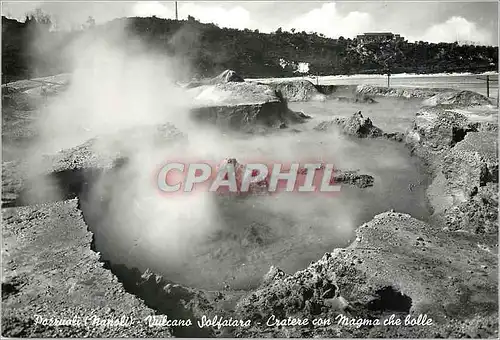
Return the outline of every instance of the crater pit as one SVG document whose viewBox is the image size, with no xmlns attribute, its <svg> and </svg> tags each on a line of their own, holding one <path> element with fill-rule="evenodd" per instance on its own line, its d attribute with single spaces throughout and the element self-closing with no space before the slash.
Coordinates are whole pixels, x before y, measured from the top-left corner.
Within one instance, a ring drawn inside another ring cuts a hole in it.
<svg viewBox="0 0 500 340">
<path fill-rule="evenodd" d="M 343 185 L 340 194 L 329 197 L 323 194 L 285 193 L 272 196 L 230 197 L 201 192 L 181 196 L 166 196 L 159 193 L 152 180 L 155 170 L 151 157 L 137 156 L 119 168 L 102 173 L 100 177 L 85 187 L 80 196 L 80 204 L 87 223 L 95 235 L 95 246 L 105 260 L 141 270 L 150 269 L 171 281 L 191 287 L 212 290 L 230 289 L 245 290 L 256 288 L 272 264 L 290 273 L 304 268 L 311 262 L 337 247 L 343 247 L 352 242 L 355 228 L 372 219 L 373 215 L 392 209 L 426 220 L 429 215 L 425 194 L 427 176 L 418 160 L 411 157 L 404 145 L 381 139 L 360 139 L 343 136 L 337 131 L 322 133 L 308 129 L 319 121 L 313 118 L 301 132 L 280 131 L 272 135 L 225 134 L 217 136 L 218 150 L 197 154 L 218 161 L 231 156 L 240 159 L 262 159 L 281 162 L 317 159 L 335 164 L 338 169 L 356 170 L 374 177 L 374 187 L 365 188 Z M 187 149 L 173 150 L 155 150 L 155 165 L 162 161 L 156 157 L 165 151 L 165 158 L 187 154 Z M 188 135 L 189 143 L 198 144 Z M 215 146 L 207 136 L 206 143 Z"/>
</svg>

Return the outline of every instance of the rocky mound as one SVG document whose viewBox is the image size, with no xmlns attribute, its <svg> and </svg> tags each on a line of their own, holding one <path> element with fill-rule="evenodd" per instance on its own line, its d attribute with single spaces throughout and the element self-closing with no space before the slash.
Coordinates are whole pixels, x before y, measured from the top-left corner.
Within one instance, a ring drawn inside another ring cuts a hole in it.
<svg viewBox="0 0 500 340">
<path fill-rule="evenodd" d="M 202 86 L 188 91 L 193 95 L 194 100 L 193 117 L 200 121 L 216 125 L 222 128 L 226 128 L 243 131 L 254 131 L 256 126 L 262 126 L 272 128 L 285 128 L 291 124 L 304 122 L 309 117 L 302 113 L 291 111 L 281 96 L 269 86 L 247 82 L 230 82 L 225 84 L 209 85 Z"/>
<path fill-rule="evenodd" d="M 454 230 L 463 230 L 476 233 L 485 233 L 497 235 L 498 231 L 498 150 L 497 132 L 469 132 L 462 141 L 458 143 L 444 156 L 441 170 L 444 176 L 449 194 L 456 204 L 446 209 L 443 214 L 447 228 Z"/>
<path fill-rule="evenodd" d="M 475 92 L 469 91 L 463 90 L 465 91 L 457 91 L 440 93 L 424 101 L 424 105 L 430 106 L 445 105 L 449 105 L 463 107 L 490 105 L 492 104 L 490 100 L 487 97 Z"/>
<path fill-rule="evenodd" d="M 341 117 L 337 117 L 329 121 L 324 121 L 317 125 L 314 129 L 317 131 L 324 131 L 328 130 L 332 126 L 339 126 L 343 132 L 349 135 L 361 138 L 372 137 L 379 137 L 383 136 L 383 131 L 377 127 L 373 125 L 372 121 L 368 118 L 364 118 L 360 110 L 352 116 L 348 118 Z"/>
<path fill-rule="evenodd" d="M 434 96 L 438 93 L 442 92 L 453 91 L 449 89 L 423 88 L 406 88 L 382 87 L 370 85 L 359 85 L 356 89 L 356 94 L 363 94 L 371 96 L 403 97 L 404 98 L 429 98 Z"/>
<path fill-rule="evenodd" d="M 270 87 L 266 85 L 257 84 L 249 82 L 230 82 L 211 85 L 204 85 L 187 91 L 191 94 L 194 100 L 194 106 L 227 105 L 231 105 L 256 104 L 270 102 L 278 102 L 279 99 L 274 90 Z"/>
<path fill-rule="evenodd" d="M 291 102 L 298 102 L 314 100 L 325 100 L 326 96 L 320 93 L 314 85 L 314 84 L 307 80 L 300 80 L 284 81 L 274 80 L 266 84 L 276 91 L 280 92 L 284 99 Z"/>
<path fill-rule="evenodd" d="M 414 150 L 418 155 L 426 160 L 432 165 L 437 158 L 436 157 L 439 153 L 448 150 L 459 142 L 463 140 L 467 133 L 471 132 L 486 131 L 498 131 L 498 126 L 495 115 L 488 114 L 484 115 L 474 114 L 445 105 L 438 105 L 434 107 L 422 107 L 416 114 L 412 128 L 407 131 L 406 137 L 406 141 Z"/>
<path fill-rule="evenodd" d="M 461 113 L 447 109 L 441 108 L 423 108 L 417 112 L 412 129 L 408 133 L 408 141 L 418 143 L 422 146 L 424 151 L 429 152 L 447 150 L 453 146 L 462 139 L 468 132 L 476 130 L 476 125 L 469 121 L 466 116 Z"/>
<path fill-rule="evenodd" d="M 226 70 L 222 72 L 222 73 L 215 77 L 198 81 L 193 81 L 184 86 L 186 87 L 184 88 L 192 88 L 205 85 L 213 85 L 226 83 L 231 82 L 244 82 L 245 80 L 233 70 Z"/>
<path fill-rule="evenodd" d="M 433 217 L 440 226 L 449 230 L 462 230 L 477 233 L 497 234 L 498 228 L 498 152 L 497 124 L 482 117 L 464 112 L 457 112 L 452 109 L 439 105 L 435 107 L 424 107 L 417 114 L 413 127 L 406 135 L 406 142 L 414 153 L 425 161 L 434 175 L 434 179 L 428 190 L 428 197 L 434 209 Z"/>
<path fill-rule="evenodd" d="M 242 82 L 246 81 L 245 80 L 233 70 L 225 70 L 220 74 L 212 79 L 212 83 Z"/>
<path fill-rule="evenodd" d="M 345 117 L 336 117 L 332 120 L 320 122 L 313 130 L 320 131 L 327 131 L 333 127 L 340 127 L 343 133 L 360 138 L 375 138 L 382 137 L 392 141 L 401 142 L 405 141 L 406 134 L 401 132 L 386 133 L 379 128 L 373 125 L 370 119 L 362 117 L 361 110 L 349 118 Z"/>
<path fill-rule="evenodd" d="M 372 187 L 374 182 L 374 177 L 366 174 L 359 174 L 358 171 L 344 171 L 335 169 L 332 173 L 329 183 L 331 184 L 338 183 L 355 186 L 362 188 Z M 245 175 L 245 164 L 240 163 L 234 158 L 230 158 L 223 161 L 218 167 L 225 167 L 230 164 L 234 168 L 236 180 L 239 188 Z M 269 187 L 271 173 L 266 178 L 258 182 L 250 183 L 248 190 L 244 195 L 248 194 L 270 194 Z M 305 168 L 299 168 L 297 171 L 297 176 L 306 176 L 308 170 Z M 324 165 L 317 171 L 324 171 L 325 168 Z M 242 194 L 240 191 L 238 194 Z"/>
<path fill-rule="evenodd" d="M 339 183 L 357 186 L 357 187 L 362 188 L 372 187 L 374 182 L 374 177 L 369 175 L 363 174 L 359 174 L 358 171 L 347 171 L 335 170 L 332 177 L 333 183 Z"/>
</svg>

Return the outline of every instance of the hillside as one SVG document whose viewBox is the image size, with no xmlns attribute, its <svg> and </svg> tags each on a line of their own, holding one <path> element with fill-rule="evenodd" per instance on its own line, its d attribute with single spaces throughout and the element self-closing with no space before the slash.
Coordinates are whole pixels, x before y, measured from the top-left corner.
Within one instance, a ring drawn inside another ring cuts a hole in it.
<svg viewBox="0 0 500 340">
<path fill-rule="evenodd" d="M 425 42 L 411 43 L 404 41 L 385 41 L 381 43 L 363 44 L 355 39 L 332 39 L 304 32 L 285 32 L 280 29 L 268 35 L 257 31 L 220 28 L 213 24 L 200 23 L 193 18 L 181 21 L 152 18 L 129 18 L 117 19 L 105 24 L 88 29 L 96 34 L 124 25 L 131 36 L 138 36 L 152 48 L 171 55 L 182 56 L 185 61 L 191 65 L 194 77 L 206 77 L 215 75 L 226 69 L 235 69 L 244 77 L 271 77 L 290 76 L 296 73 L 299 62 L 309 64 L 308 74 L 319 75 L 353 74 L 360 73 L 399 73 L 406 72 L 423 73 L 458 72 L 478 72 L 498 70 L 498 47 L 463 45 L 445 43 L 435 44 Z M 33 20 L 24 23 L 2 17 L 2 83 L 23 78 L 48 75 L 69 70 L 69 65 L 64 58 L 64 46 L 84 31 L 62 32 L 49 32 L 48 28 L 44 32 L 44 45 L 33 48 L 29 42 L 34 28 L 42 25 Z M 49 51 L 51 58 L 46 57 Z M 36 69 L 29 65 L 37 65 Z"/>
</svg>

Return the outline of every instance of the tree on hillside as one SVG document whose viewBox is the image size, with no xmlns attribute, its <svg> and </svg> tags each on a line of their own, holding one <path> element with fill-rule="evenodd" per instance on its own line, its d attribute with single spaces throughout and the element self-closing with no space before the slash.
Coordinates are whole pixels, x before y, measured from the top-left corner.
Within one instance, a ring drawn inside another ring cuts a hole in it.
<svg viewBox="0 0 500 340">
<path fill-rule="evenodd" d="M 36 8 L 35 10 L 30 12 L 26 14 L 26 18 L 25 22 L 27 25 L 34 24 L 41 25 L 39 26 L 50 28 L 52 25 L 52 21 L 50 15 L 46 13 L 40 8 Z"/>
<path fill-rule="evenodd" d="M 95 19 L 91 16 L 89 16 L 86 22 L 86 27 L 87 29 L 91 29 L 95 27 Z"/>
<path fill-rule="evenodd" d="M 387 39 L 380 42 L 374 42 L 363 44 L 359 44 L 357 49 L 360 56 L 364 63 L 373 63 L 381 71 L 389 77 L 393 72 L 393 68 L 396 62 L 404 57 L 404 55 L 398 43 L 391 39 Z"/>
</svg>

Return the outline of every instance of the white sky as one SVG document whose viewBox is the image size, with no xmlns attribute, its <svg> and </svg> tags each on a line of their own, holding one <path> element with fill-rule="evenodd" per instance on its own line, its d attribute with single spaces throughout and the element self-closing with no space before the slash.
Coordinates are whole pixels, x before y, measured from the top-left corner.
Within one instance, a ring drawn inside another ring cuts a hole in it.
<svg viewBox="0 0 500 340">
<path fill-rule="evenodd" d="M 498 45 L 498 2 L 433 2 L 429 1 L 409 2 L 397 2 L 381 1 L 359 2 L 350 1 L 338 2 L 315 2 L 311 1 L 293 2 L 279 1 L 269 2 L 219 2 L 215 1 L 195 2 L 179 1 L 179 17 L 183 19 L 190 15 L 203 22 L 212 22 L 222 27 L 258 29 L 263 32 L 275 31 L 279 27 L 301 31 L 322 33 L 329 37 L 353 37 L 358 34 L 370 31 L 389 31 L 400 34 L 412 41 L 417 40 L 436 42 L 470 41 L 477 43 Z M 26 13 L 38 7 L 51 14 L 55 19 L 60 27 L 80 26 L 91 15 L 99 24 L 118 17 L 133 16 L 148 16 L 155 15 L 162 18 L 175 18 L 174 2 L 141 1 L 139 2 L 3 2 L 2 15 L 23 20 Z"/>
</svg>

